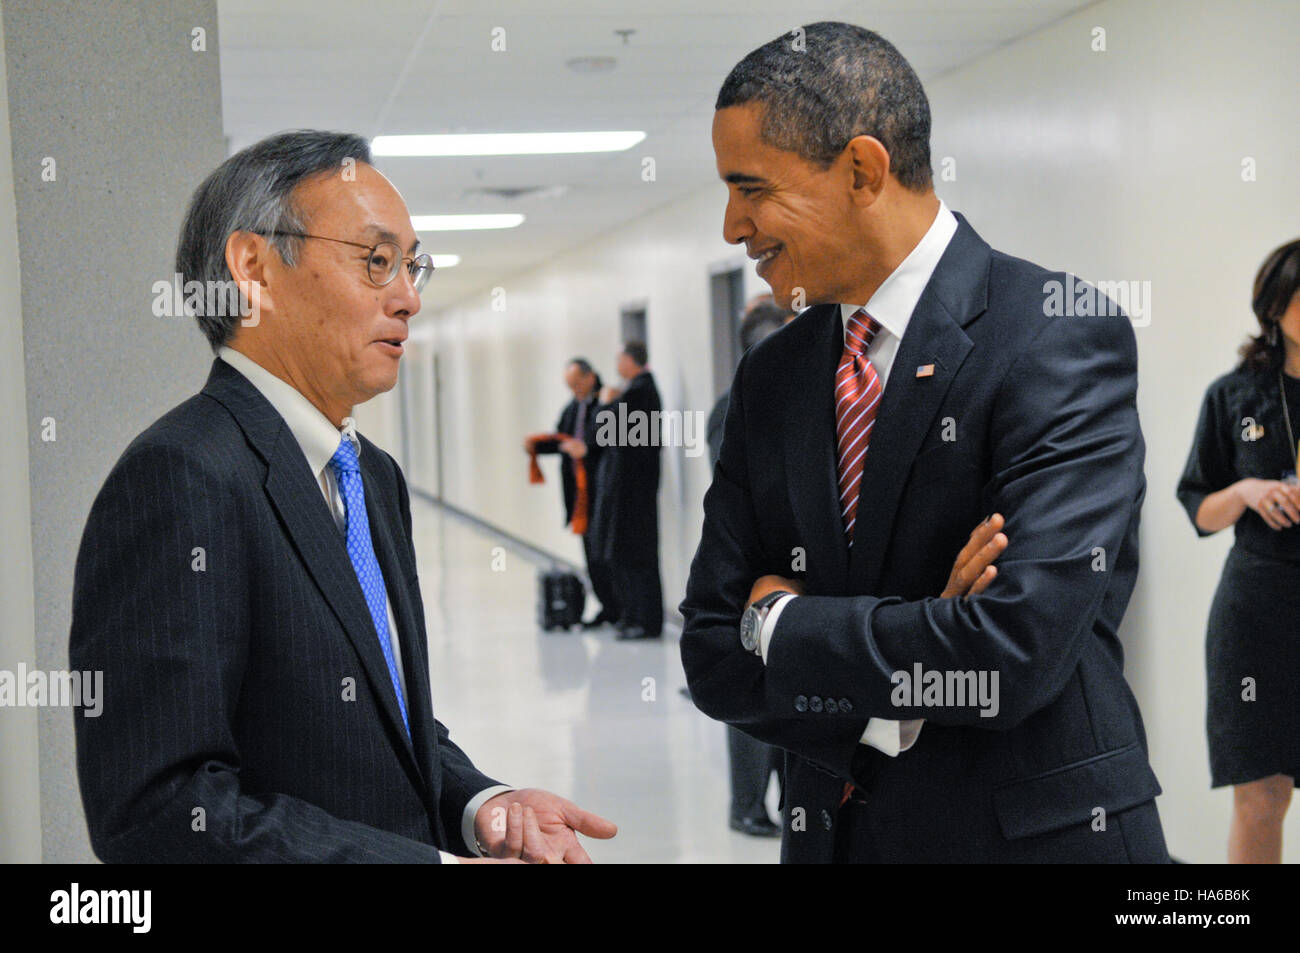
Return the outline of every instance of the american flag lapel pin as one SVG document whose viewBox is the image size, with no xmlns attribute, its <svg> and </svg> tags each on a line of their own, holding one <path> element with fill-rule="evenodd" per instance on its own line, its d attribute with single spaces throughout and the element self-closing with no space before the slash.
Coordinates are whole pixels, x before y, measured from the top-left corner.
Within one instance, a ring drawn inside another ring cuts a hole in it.
<svg viewBox="0 0 1300 953">
<path fill-rule="evenodd" d="M 918 366 L 915 377 L 917 378 L 923 378 L 933 376 L 935 369 L 935 365 L 932 363 Z"/>
</svg>

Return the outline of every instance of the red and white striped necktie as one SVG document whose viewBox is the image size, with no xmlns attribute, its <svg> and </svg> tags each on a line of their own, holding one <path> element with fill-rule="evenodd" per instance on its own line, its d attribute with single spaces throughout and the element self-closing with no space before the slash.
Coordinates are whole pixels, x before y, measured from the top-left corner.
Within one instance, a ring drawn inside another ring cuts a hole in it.
<svg viewBox="0 0 1300 953">
<path fill-rule="evenodd" d="M 874 366 L 867 356 L 868 347 L 881 325 L 860 308 L 847 320 L 843 353 L 836 376 L 835 392 L 839 502 L 848 543 L 852 543 L 864 461 L 883 388 Z"/>
</svg>

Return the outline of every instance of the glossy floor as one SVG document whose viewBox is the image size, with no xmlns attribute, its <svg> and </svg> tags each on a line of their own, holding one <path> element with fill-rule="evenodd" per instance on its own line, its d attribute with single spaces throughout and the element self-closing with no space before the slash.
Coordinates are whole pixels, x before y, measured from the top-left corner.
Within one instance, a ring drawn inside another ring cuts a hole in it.
<svg viewBox="0 0 1300 953">
<path fill-rule="evenodd" d="M 585 632 L 541 632 L 535 618 L 537 564 L 526 555 L 430 503 L 412 500 L 415 544 L 428 628 L 435 713 L 481 770 L 515 786 L 547 787 L 616 822 L 621 830 L 613 841 L 586 843 L 595 862 L 776 863 L 780 842 L 732 832 L 727 825 L 729 792 L 724 727 L 700 713 L 678 690 L 686 684 L 680 661 L 677 630 L 669 628 L 661 640 L 621 643 L 608 628 Z"/>
</svg>

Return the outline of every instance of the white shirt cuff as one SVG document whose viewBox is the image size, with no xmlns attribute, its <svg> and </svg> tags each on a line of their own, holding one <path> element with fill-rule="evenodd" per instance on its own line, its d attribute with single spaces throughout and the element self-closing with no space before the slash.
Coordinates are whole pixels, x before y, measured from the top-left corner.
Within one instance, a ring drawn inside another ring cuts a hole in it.
<svg viewBox="0 0 1300 953">
<path fill-rule="evenodd" d="M 478 811 L 486 801 L 504 792 L 516 790 L 508 785 L 497 785 L 485 789 L 473 797 L 466 806 L 462 820 L 462 838 L 473 856 L 483 856 L 478 849 L 477 839 L 475 829 L 475 819 Z"/>
<path fill-rule="evenodd" d="M 458 864 L 460 862 L 456 856 L 450 853 L 443 851 L 439 851 L 441 863 L 446 864 Z"/>
<path fill-rule="evenodd" d="M 790 594 L 782 597 L 774 603 L 765 618 L 759 634 L 760 649 L 762 660 L 766 664 L 771 639 L 778 619 L 785 606 L 797 596 Z"/>
<path fill-rule="evenodd" d="M 923 719 L 899 721 L 871 718 L 859 741 L 875 748 L 893 758 L 913 746 L 924 723 Z M 790 594 L 782 597 L 773 604 L 764 621 L 759 634 L 760 652 L 765 665 L 767 660 L 770 644 L 780 615 L 788 603 L 797 596 Z"/>
<path fill-rule="evenodd" d="M 860 743 L 868 745 L 891 757 L 896 757 L 902 751 L 906 751 L 915 743 L 924 721 L 920 719 L 901 721 L 871 718 L 860 739 Z"/>
</svg>

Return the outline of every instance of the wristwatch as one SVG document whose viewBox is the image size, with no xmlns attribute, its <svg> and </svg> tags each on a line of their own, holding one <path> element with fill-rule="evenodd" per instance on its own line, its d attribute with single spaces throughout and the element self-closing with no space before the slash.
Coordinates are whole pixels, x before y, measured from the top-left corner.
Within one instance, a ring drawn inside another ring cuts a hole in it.
<svg viewBox="0 0 1300 953">
<path fill-rule="evenodd" d="M 775 590 L 758 599 L 746 609 L 742 616 L 740 630 L 741 644 L 745 650 L 761 657 L 760 632 L 772 606 L 782 597 L 794 594 L 784 590 Z"/>
</svg>

